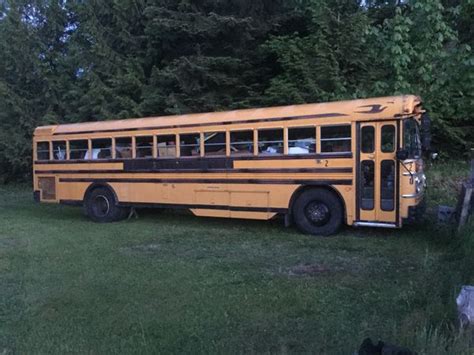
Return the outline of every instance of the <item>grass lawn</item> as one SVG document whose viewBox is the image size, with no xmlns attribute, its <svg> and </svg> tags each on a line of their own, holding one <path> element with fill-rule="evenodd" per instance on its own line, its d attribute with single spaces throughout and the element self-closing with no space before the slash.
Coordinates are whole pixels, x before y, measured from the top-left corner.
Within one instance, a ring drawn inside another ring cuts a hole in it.
<svg viewBox="0 0 474 355">
<path fill-rule="evenodd" d="M 139 218 L 113 224 L 95 224 L 86 219 L 79 208 L 33 203 L 29 187 L 0 187 L 0 354 L 21 353 L 305 353 L 352 354 L 366 336 L 412 347 L 421 353 L 468 353 L 467 342 L 448 329 L 455 323 L 455 297 L 460 285 L 474 279 L 465 264 L 459 262 L 457 247 L 460 239 L 448 230 L 427 222 L 420 226 L 394 230 L 345 228 L 337 237 L 319 238 L 302 235 L 292 228 L 285 229 L 281 221 L 264 222 L 199 218 L 179 213 L 140 210 Z"/>
</svg>

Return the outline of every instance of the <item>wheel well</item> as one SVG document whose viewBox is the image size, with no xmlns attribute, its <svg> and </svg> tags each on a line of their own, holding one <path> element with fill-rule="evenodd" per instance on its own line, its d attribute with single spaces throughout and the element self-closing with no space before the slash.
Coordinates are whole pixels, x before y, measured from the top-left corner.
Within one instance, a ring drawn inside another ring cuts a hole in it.
<svg viewBox="0 0 474 355">
<path fill-rule="evenodd" d="M 331 186 L 327 185 L 318 186 L 304 185 L 305 186 L 300 186 L 293 194 L 290 200 L 289 207 L 288 212 L 289 210 L 289 215 L 290 219 L 292 219 L 293 211 L 293 207 L 294 203 L 298 198 L 300 196 L 305 192 L 309 190 L 326 190 L 331 192 L 335 194 L 338 198 L 340 200 L 344 215 L 344 223 L 347 219 L 346 207 L 345 202 L 342 196 L 338 190 Z"/>
<path fill-rule="evenodd" d="M 112 192 L 113 195 L 117 204 L 119 200 L 116 193 L 112 187 L 107 183 L 103 182 L 95 182 L 97 183 L 93 183 L 87 188 L 85 193 L 84 194 L 83 202 L 85 202 L 90 194 L 95 190 L 98 188 L 105 188 Z"/>
</svg>

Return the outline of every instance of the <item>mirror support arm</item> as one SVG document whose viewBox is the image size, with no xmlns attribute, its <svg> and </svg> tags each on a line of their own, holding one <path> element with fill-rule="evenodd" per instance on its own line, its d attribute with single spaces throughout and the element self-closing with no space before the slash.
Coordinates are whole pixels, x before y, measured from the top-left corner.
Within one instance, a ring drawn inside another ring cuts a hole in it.
<svg viewBox="0 0 474 355">
<path fill-rule="evenodd" d="M 398 160 L 400 163 L 404 168 L 410 175 L 410 184 L 413 184 L 414 182 L 414 175 L 411 171 L 402 160 L 398 159 Z"/>
</svg>

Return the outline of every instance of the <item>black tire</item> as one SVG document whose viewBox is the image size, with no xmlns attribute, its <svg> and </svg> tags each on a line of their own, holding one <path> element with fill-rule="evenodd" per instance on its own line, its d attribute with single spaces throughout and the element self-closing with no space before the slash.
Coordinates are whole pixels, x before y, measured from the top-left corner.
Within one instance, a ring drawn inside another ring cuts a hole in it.
<svg viewBox="0 0 474 355">
<path fill-rule="evenodd" d="M 293 207 L 293 218 L 299 230 L 307 234 L 323 236 L 328 236 L 336 233 L 342 225 L 344 212 L 342 205 L 338 196 L 334 193 L 330 191 L 322 189 L 311 189 L 303 192 L 296 200 Z"/>
<path fill-rule="evenodd" d="M 129 212 L 128 208 L 117 206 L 117 201 L 113 192 L 109 188 L 103 187 L 98 187 L 89 193 L 85 200 L 84 207 L 87 216 L 95 222 L 102 223 L 114 222 L 126 218 Z"/>
</svg>

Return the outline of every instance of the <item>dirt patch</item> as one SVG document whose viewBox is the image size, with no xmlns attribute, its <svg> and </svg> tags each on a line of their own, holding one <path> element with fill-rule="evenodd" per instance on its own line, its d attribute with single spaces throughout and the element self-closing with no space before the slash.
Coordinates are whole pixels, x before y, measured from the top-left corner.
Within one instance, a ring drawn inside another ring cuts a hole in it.
<svg viewBox="0 0 474 355">
<path fill-rule="evenodd" d="M 315 264 L 307 263 L 305 264 L 300 264 L 292 267 L 287 270 L 287 274 L 290 276 L 316 276 L 318 275 L 330 273 L 332 271 L 329 267 L 319 264 Z"/>
<path fill-rule="evenodd" d="M 120 252 L 124 254 L 145 254 L 150 255 L 157 254 L 161 251 L 161 247 L 158 243 L 153 243 L 151 244 L 137 245 L 133 246 L 125 247 L 120 248 Z"/>
</svg>

